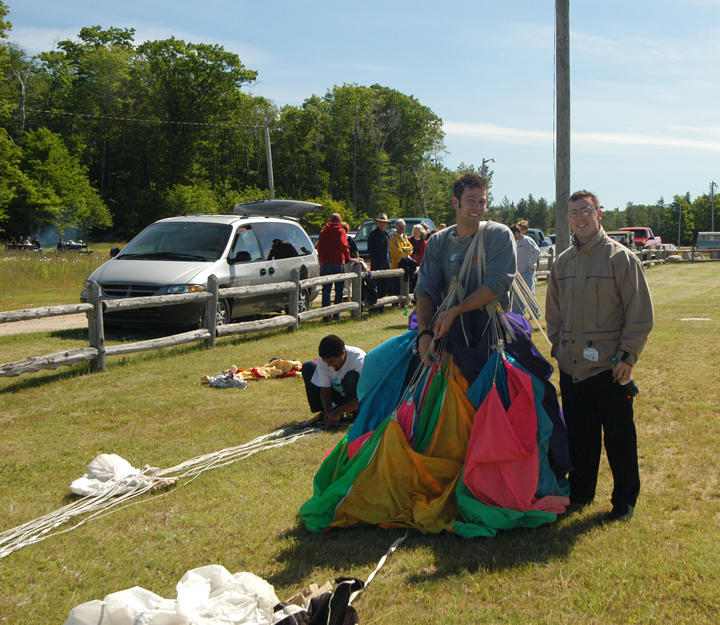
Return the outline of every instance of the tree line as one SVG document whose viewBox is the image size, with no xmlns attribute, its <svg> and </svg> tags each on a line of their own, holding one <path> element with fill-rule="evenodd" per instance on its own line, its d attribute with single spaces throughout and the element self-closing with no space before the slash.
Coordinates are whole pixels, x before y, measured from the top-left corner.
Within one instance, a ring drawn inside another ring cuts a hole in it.
<svg viewBox="0 0 720 625">
<path fill-rule="evenodd" d="M 271 140 L 276 196 L 316 201 L 327 207 L 327 215 L 308 217 L 306 226 L 313 233 L 331 212 L 340 212 L 354 227 L 383 211 L 391 216 L 429 216 L 437 223 L 455 221 L 448 193 L 457 171 L 472 171 L 492 176 L 492 171 L 464 164 L 453 170 L 443 165 L 444 137 L 441 118 L 415 98 L 383 85 L 336 84 L 323 95 L 311 95 L 301 105 L 278 107 L 268 100 L 245 91 L 257 78 L 257 72 L 245 66 L 239 57 L 218 45 L 187 42 L 173 38 L 135 44 L 133 28 L 82 27 L 76 39 L 60 41 L 54 49 L 31 57 L 9 40 L 8 6 L 0 0 L 0 235 L 29 234 L 51 225 L 61 234 L 68 230 L 124 239 L 157 219 L 178 214 L 230 212 L 235 203 L 269 197 L 264 135 L 267 127 Z M 505 198 L 491 207 L 490 216 L 503 222 L 526 218 L 535 226 L 552 231 L 554 204 L 530 196 L 514 204 Z M 644 209 L 654 228 L 671 230 L 675 202 L 683 207 L 683 231 L 689 237 L 703 224 L 702 213 L 688 197 Z"/>
<path fill-rule="evenodd" d="M 605 231 L 616 230 L 625 227 L 638 226 L 649 227 L 666 242 L 678 244 L 678 234 L 680 245 L 689 246 L 696 242 L 698 232 L 711 230 L 712 217 L 711 212 L 712 206 L 709 194 L 697 196 L 693 201 L 688 193 L 682 195 L 676 195 L 671 203 L 666 203 L 662 197 L 653 205 L 642 205 L 629 202 L 623 210 L 603 208 L 601 223 Z M 512 202 L 505 197 L 497 204 L 493 204 L 487 212 L 490 218 L 503 223 L 515 223 L 522 219 L 527 219 L 531 226 L 543 229 L 546 234 L 554 232 L 555 216 L 555 205 L 542 198 L 537 199 L 530 195 L 516 203 Z"/>
</svg>

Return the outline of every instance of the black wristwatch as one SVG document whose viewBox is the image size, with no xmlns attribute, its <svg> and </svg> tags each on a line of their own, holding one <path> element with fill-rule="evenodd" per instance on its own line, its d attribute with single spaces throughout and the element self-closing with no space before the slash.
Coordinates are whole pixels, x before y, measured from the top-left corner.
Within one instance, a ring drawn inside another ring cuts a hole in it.
<svg viewBox="0 0 720 625">
<path fill-rule="evenodd" d="M 434 332 L 428 328 L 417 334 L 415 348 L 415 353 L 419 353 L 419 342 L 420 338 L 426 335 L 434 336 Z"/>
</svg>

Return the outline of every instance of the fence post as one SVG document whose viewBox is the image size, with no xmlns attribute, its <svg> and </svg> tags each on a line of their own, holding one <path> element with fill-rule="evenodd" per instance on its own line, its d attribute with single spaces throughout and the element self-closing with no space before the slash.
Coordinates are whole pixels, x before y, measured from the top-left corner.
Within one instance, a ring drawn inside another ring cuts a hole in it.
<svg viewBox="0 0 720 625">
<path fill-rule="evenodd" d="M 407 275 L 405 275 L 400 277 L 400 296 L 402 300 L 403 307 L 407 307 L 409 304 L 409 289 L 411 277 Z"/>
<path fill-rule="evenodd" d="M 299 322 L 299 309 L 300 287 L 299 270 L 295 268 L 291 270 L 291 281 L 295 283 L 295 291 L 288 294 L 290 299 L 287 313 L 295 318 L 295 324 L 292 330 L 297 330 Z"/>
<path fill-rule="evenodd" d="M 217 276 L 212 274 L 208 277 L 207 286 L 207 291 L 211 294 L 211 298 L 206 300 L 204 318 L 204 327 L 208 330 L 210 335 L 206 341 L 206 346 L 214 349 L 216 337 L 217 317 L 218 293 L 218 283 Z"/>
<path fill-rule="evenodd" d="M 547 271 L 551 271 L 554 260 L 555 255 L 555 251 L 552 247 L 548 253 L 549 254 L 547 262 Z"/>
<path fill-rule="evenodd" d="M 88 330 L 89 346 L 97 349 L 98 353 L 97 357 L 91 361 L 91 369 L 94 371 L 105 371 L 105 348 L 102 297 L 101 287 L 97 281 L 93 280 L 89 284 L 87 292 L 88 303 L 92 304 L 95 310 L 87 313 L 88 321 Z"/>
<path fill-rule="evenodd" d="M 358 308 L 353 314 L 353 318 L 357 321 L 362 321 L 362 265 L 358 262 L 353 262 L 353 270 L 357 276 L 352 281 L 352 301 L 358 304 Z"/>
</svg>

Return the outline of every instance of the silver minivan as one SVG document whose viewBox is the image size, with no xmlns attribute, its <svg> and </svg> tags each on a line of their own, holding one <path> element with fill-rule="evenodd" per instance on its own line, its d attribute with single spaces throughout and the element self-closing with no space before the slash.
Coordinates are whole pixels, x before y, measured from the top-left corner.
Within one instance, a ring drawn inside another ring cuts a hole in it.
<svg viewBox="0 0 720 625">
<path fill-rule="evenodd" d="M 233 215 L 192 215 L 162 219 L 145 228 L 111 259 L 95 270 L 85 281 L 95 280 L 100 284 L 104 299 L 185 293 L 205 290 L 210 274 L 217 276 L 220 288 L 227 287 L 257 285 L 290 281 L 292 269 L 298 269 L 300 279 L 319 276 L 319 268 L 317 254 L 308 235 L 294 217 L 282 214 L 300 215 L 313 210 L 322 210 L 321 205 L 285 200 L 273 200 L 236 205 Z M 179 325 L 195 325 L 202 319 L 203 304 L 190 303 L 167 307 L 147 308 L 106 314 L 105 322 Z M 288 293 L 247 298 L 218 300 L 217 323 L 221 325 L 233 319 L 288 309 Z M 307 309 L 317 293 L 317 289 L 307 289 L 300 293 L 299 310 Z M 85 289 L 80 298 L 85 301 Z"/>
</svg>

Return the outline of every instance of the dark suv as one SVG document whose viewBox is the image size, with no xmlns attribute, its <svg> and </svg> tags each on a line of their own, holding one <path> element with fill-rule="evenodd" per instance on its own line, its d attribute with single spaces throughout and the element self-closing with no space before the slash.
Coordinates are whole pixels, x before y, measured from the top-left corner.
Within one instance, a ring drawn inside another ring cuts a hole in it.
<svg viewBox="0 0 720 625">
<path fill-rule="evenodd" d="M 354 238 L 359 254 L 363 258 L 368 258 L 367 245 L 367 240 L 370 233 L 376 225 L 374 220 L 363 222 L 358 230 Z M 435 229 L 433 221 L 429 218 L 407 217 L 402 217 L 406 225 L 405 233 L 409 238 L 412 234 L 412 230 L 415 225 L 423 224 L 429 232 Z M 391 218 L 388 228 L 388 232 L 392 231 L 397 218 Z"/>
</svg>

